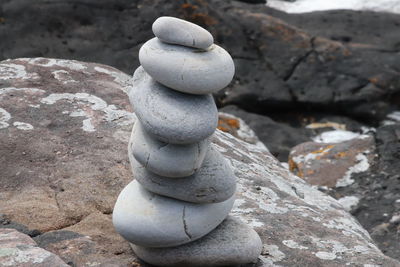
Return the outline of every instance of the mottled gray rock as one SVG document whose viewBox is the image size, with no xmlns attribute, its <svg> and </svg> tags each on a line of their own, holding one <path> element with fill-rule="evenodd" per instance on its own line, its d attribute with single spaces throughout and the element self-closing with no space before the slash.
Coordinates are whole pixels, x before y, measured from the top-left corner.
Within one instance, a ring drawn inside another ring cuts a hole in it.
<svg viewBox="0 0 400 267">
<path fill-rule="evenodd" d="M 128 148 L 129 152 L 129 156 L 133 155 L 136 159 L 139 162 L 146 167 L 146 169 L 156 174 L 167 177 L 183 177 L 191 175 L 201 166 L 205 155 L 211 142 L 211 138 L 204 139 L 204 140 L 197 143 L 185 145 L 178 145 L 165 143 L 158 140 L 145 132 L 139 120 L 137 120 L 134 125 L 131 136 Z"/>
<path fill-rule="evenodd" d="M 14 229 L 2 228 L 4 229 L 0 229 L 0 266 L 4 267 L 8 266 L 19 267 L 47 267 L 51 266 L 58 267 L 69 267 L 69 265 L 64 262 L 56 255 L 48 251 L 37 246 L 36 242 L 27 235 L 21 233 Z"/>
<path fill-rule="evenodd" d="M 202 49 L 206 49 L 213 44 L 213 37 L 208 31 L 201 27 L 197 25 L 187 21 L 173 17 L 163 16 L 165 17 L 160 17 L 153 23 L 152 28 L 153 33 L 157 37 L 162 41 L 166 43 L 174 44 L 197 48 Z"/>
<path fill-rule="evenodd" d="M 13 221 L 41 231 L 60 229 L 71 231 L 88 236 L 91 244 L 82 248 L 81 240 L 64 245 L 60 242 L 47 249 L 61 256 L 65 262 L 73 261 L 74 266 L 127 266 L 150 267 L 137 258 L 126 241 L 115 232 L 111 219 L 112 208 L 119 193 L 133 178 L 127 155 L 127 144 L 132 128 L 132 121 L 128 120 L 131 107 L 124 92 L 124 77 L 130 77 L 117 70 L 103 65 L 66 60 L 36 58 L 32 59 L 18 59 L 0 62 L 0 106 L 9 113 L 8 126 L 0 129 L 0 174 L 0 202 L 1 212 Z M 375 245 L 367 232 L 337 201 L 312 187 L 288 171 L 264 148 L 244 142 L 231 135 L 216 131 L 212 142 L 231 164 L 238 179 L 237 198 L 232 214 L 244 221 L 258 232 L 263 242 L 263 251 L 256 266 L 363 266 L 369 264 L 384 266 L 399 266 L 399 262 L 383 254 Z M 381 150 L 396 154 L 397 130 L 385 127 L 391 141 L 384 142 Z M 384 206 L 385 191 L 381 189 L 375 199 L 382 199 L 380 209 L 392 209 L 391 205 Z M 14 126 L 14 122 L 24 122 L 32 125 L 34 130 L 23 130 Z M 387 159 L 386 173 L 398 162 Z M 71 117 L 80 110 L 85 116 Z M 384 186 L 394 186 L 396 179 L 394 175 L 391 183 Z M 47 105 L 49 99 L 59 100 Z M 379 178 L 386 181 L 383 172 Z M 92 128 L 87 127 L 88 123 L 93 124 Z"/>
<path fill-rule="evenodd" d="M 215 148 L 210 147 L 207 153 L 202 166 L 197 172 L 190 176 L 179 178 L 168 178 L 157 175 L 149 171 L 137 161 L 133 158 L 131 151 L 129 154 L 134 177 L 141 185 L 151 192 L 161 195 L 185 201 L 197 203 L 206 203 L 221 202 L 227 200 L 235 193 L 236 185 L 236 178 L 229 164 Z"/>
<path fill-rule="evenodd" d="M 137 116 L 141 122 L 146 132 L 153 135 L 157 139 L 163 142 L 175 144 L 189 144 L 198 142 L 207 138 L 215 131 L 218 123 L 218 112 L 213 99 L 211 95 L 189 95 L 169 89 L 154 80 L 146 73 L 141 66 L 135 72 L 133 78 L 133 86 L 129 93 L 130 100 Z"/>
<path fill-rule="evenodd" d="M 131 244 L 132 248 L 137 256 L 149 263 L 159 266 L 228 266 L 256 262 L 262 250 L 262 243 L 257 233 L 251 228 L 236 218 L 228 216 L 217 228 L 202 238 L 194 242 L 175 247 L 167 248 L 150 248 L 142 247 Z"/>
<path fill-rule="evenodd" d="M 197 204 L 185 202 L 162 196 L 152 193 L 143 188 L 138 182 L 134 180 L 123 189 L 118 198 L 114 208 L 113 217 L 113 223 L 117 232 L 130 242 L 141 246 L 150 247 L 163 247 L 176 246 L 190 242 L 198 239 L 210 232 L 226 218 L 232 207 L 235 198 L 233 197 L 223 202 L 210 204 Z"/>
<path fill-rule="evenodd" d="M 216 45 L 212 45 L 205 51 L 187 47 L 166 44 L 162 42 L 157 38 L 153 38 L 145 43 L 141 48 L 139 52 L 139 60 L 146 72 L 159 82 L 166 86 L 179 91 L 192 94 L 208 94 L 219 90 L 225 87 L 229 84 L 233 77 L 235 69 L 233 61 L 230 55 L 222 48 Z"/>
</svg>

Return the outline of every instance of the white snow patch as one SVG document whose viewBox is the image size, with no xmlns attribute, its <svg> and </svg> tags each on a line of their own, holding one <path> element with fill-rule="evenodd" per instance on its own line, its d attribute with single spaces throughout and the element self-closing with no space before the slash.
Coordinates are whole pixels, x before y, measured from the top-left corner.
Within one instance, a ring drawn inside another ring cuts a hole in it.
<svg viewBox="0 0 400 267">
<path fill-rule="evenodd" d="M 375 0 L 337 0 L 333 1 L 323 0 L 298 0 L 295 2 L 287 2 L 280 0 L 267 0 L 267 6 L 284 11 L 288 13 L 304 13 L 316 11 L 337 10 L 343 9 L 354 10 L 364 10 L 380 12 L 400 13 L 400 1 L 396 0 L 381 0 L 377 1 Z"/>
<path fill-rule="evenodd" d="M 266 266 L 275 266 L 274 263 L 274 262 L 278 262 L 284 259 L 285 258 L 285 254 L 281 251 L 280 251 L 278 246 L 274 245 L 264 245 L 263 248 L 262 255 L 258 257 L 264 264 L 269 264 Z M 268 257 L 263 256 L 265 255 L 268 255 Z"/>
<path fill-rule="evenodd" d="M 6 94 L 14 92 L 18 92 L 21 91 L 25 93 L 29 93 L 33 94 L 38 93 L 42 94 L 46 92 L 45 91 L 41 89 L 33 88 L 20 88 L 10 87 L 6 87 L 4 88 L 0 88 L 0 95 Z"/>
<path fill-rule="evenodd" d="M 332 260 L 336 259 L 336 255 L 335 253 L 320 251 L 315 254 L 316 256 L 317 257 L 324 260 Z"/>
<path fill-rule="evenodd" d="M 355 196 L 346 196 L 339 199 L 338 200 L 339 203 L 344 207 L 346 211 L 351 211 L 352 207 L 356 207 L 359 202 L 359 198 Z"/>
<path fill-rule="evenodd" d="M 27 77 L 27 74 L 25 66 L 11 63 L 2 63 L 0 66 L 1 79 L 3 80 L 14 79 L 23 79 Z"/>
<path fill-rule="evenodd" d="M 299 249 L 303 250 L 304 249 L 308 249 L 308 247 L 303 246 L 297 243 L 296 241 L 292 240 L 283 240 L 282 243 L 286 246 L 293 249 Z"/>
<path fill-rule="evenodd" d="M 120 71 L 115 71 L 107 69 L 102 67 L 97 66 L 93 68 L 98 72 L 107 74 L 113 77 L 115 82 L 120 84 L 123 85 L 130 85 L 131 80 L 131 76 L 128 75 Z M 122 86 L 122 87 L 127 94 L 128 89 L 124 86 Z"/>
<path fill-rule="evenodd" d="M 130 112 L 124 110 L 120 110 L 115 107 L 115 105 L 108 105 L 105 101 L 98 97 L 90 94 L 84 93 L 78 93 L 74 94 L 70 93 L 62 93 L 58 94 L 51 94 L 41 100 L 42 103 L 51 105 L 61 100 L 66 100 L 84 105 L 88 103 L 91 105 L 90 108 L 96 111 L 101 111 L 105 113 L 103 120 L 110 122 L 115 122 L 121 125 L 131 125 L 134 121 L 134 114 Z M 93 132 L 96 130 L 92 122 L 92 115 L 90 111 L 79 109 L 76 110 L 71 112 L 70 115 L 72 117 L 87 117 L 83 121 L 82 130 L 89 132 Z M 63 114 L 68 114 L 68 111 L 63 111 Z"/>
<path fill-rule="evenodd" d="M 73 70 L 79 71 L 87 69 L 86 68 L 86 66 L 78 61 L 72 60 L 55 59 L 47 58 L 25 58 L 21 60 L 24 60 L 28 62 L 28 63 L 40 66 L 47 67 L 57 66 L 67 68 Z"/>
<path fill-rule="evenodd" d="M 52 74 L 56 80 L 60 81 L 61 82 L 64 84 L 71 83 L 75 83 L 79 82 L 73 79 L 72 78 L 69 72 L 64 70 L 55 70 L 57 71 L 53 71 Z"/>
<path fill-rule="evenodd" d="M 399 223 L 400 221 L 400 213 L 398 214 L 393 215 L 389 222 L 394 224 L 395 223 Z"/>
<path fill-rule="evenodd" d="M 322 143 L 338 143 L 350 140 L 355 138 L 359 138 L 363 139 L 369 137 L 369 135 L 364 135 L 357 133 L 349 131 L 339 130 L 332 130 L 334 131 L 330 131 L 324 132 L 317 136 L 311 139 L 315 142 Z"/>
<path fill-rule="evenodd" d="M 9 127 L 9 123 L 8 122 L 11 118 L 11 114 L 6 111 L 5 109 L 1 108 L 0 109 L 0 129 L 6 128 Z"/>
<path fill-rule="evenodd" d="M 395 111 L 387 115 L 387 119 L 381 122 L 383 123 L 380 124 L 385 125 L 390 125 L 400 122 L 400 111 Z"/>
<path fill-rule="evenodd" d="M 343 177 L 337 181 L 336 186 L 337 187 L 345 187 L 354 183 L 354 179 L 350 178 L 353 173 L 360 173 L 368 170 L 370 166 L 368 159 L 363 153 L 359 153 L 356 157 L 357 163 L 353 166 L 348 169 Z"/>
<path fill-rule="evenodd" d="M 14 125 L 17 129 L 24 130 L 33 130 L 34 128 L 31 124 L 23 122 L 19 122 L 17 121 L 13 123 L 13 127 Z"/>
</svg>

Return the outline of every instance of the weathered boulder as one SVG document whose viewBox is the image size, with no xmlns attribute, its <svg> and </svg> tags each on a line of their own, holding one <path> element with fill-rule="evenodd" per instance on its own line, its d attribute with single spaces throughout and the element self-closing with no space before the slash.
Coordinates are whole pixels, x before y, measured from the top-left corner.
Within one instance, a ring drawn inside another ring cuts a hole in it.
<svg viewBox="0 0 400 267">
<path fill-rule="evenodd" d="M 373 238 L 387 255 L 398 258 L 400 254 L 399 226 L 400 220 L 400 197 L 399 176 L 400 168 L 398 163 L 399 155 L 400 124 L 394 124 L 377 128 L 375 132 L 371 131 L 369 135 L 360 135 L 354 132 L 352 140 L 340 141 L 341 134 L 345 133 L 349 136 L 349 132 L 326 132 L 332 134 L 327 141 L 337 139 L 337 143 L 321 143 L 309 142 L 298 145 L 291 151 L 289 163 L 290 170 L 310 183 L 318 186 L 335 198 L 349 210 L 371 234 Z M 326 140 L 321 134 L 321 141 Z"/>
<path fill-rule="evenodd" d="M 66 267 L 70 266 L 61 260 L 60 257 L 42 248 L 38 247 L 34 240 L 33 240 L 28 236 L 14 229 L 4 228 L 0 230 L 0 266 L 29 267 L 46 267 L 50 266 L 59 267 Z"/>
<path fill-rule="evenodd" d="M 289 162 L 289 167 L 291 171 L 308 182 L 313 185 L 332 187 L 342 187 L 350 185 L 355 181 L 350 178 L 352 174 L 366 171 L 373 162 L 375 155 L 375 142 L 373 136 L 363 135 L 363 136 L 339 143 L 329 143 L 307 142 L 294 147 L 290 153 Z"/>
<path fill-rule="evenodd" d="M 215 36 L 215 43 L 222 46 L 232 54 L 236 68 L 236 76 L 230 87 L 219 95 L 219 105 L 235 104 L 250 111 L 261 113 L 279 110 L 301 110 L 305 109 L 326 110 L 335 113 L 346 113 L 354 117 L 381 118 L 398 102 L 394 96 L 399 94 L 399 75 L 400 63 L 398 51 L 399 37 L 399 15 L 349 11 L 343 12 L 328 11 L 311 14 L 289 15 L 269 8 L 264 5 L 252 5 L 235 1 L 202 0 L 178 1 L 144 0 L 137 3 L 127 0 L 108 1 L 102 0 L 55 1 L 3 0 L 0 6 L 0 59 L 27 56 L 39 56 L 71 58 L 108 64 L 130 73 L 139 65 L 137 54 L 142 44 L 151 37 L 151 24 L 158 17 L 166 14 L 188 20 L 203 26 Z"/>
<path fill-rule="evenodd" d="M 130 264 L 136 266 L 147 266 L 136 258 L 129 246 L 114 230 L 111 220 L 112 208 L 119 193 L 132 179 L 128 161 L 127 146 L 134 115 L 129 111 L 128 98 L 122 90 L 129 77 L 110 67 L 95 64 L 72 61 L 39 58 L 35 59 L 19 59 L 0 62 L 0 104 L 7 115 L 0 117 L 4 127 L 0 130 L 0 140 L 4 145 L 0 151 L 0 165 L 4 166 L 0 186 L 2 212 L 12 221 L 25 225 L 30 229 L 37 229 L 45 233 L 35 237 L 39 245 L 58 255 L 71 265 L 82 266 L 124 266 Z M 367 231 L 332 198 L 314 189 L 284 168 L 265 148 L 242 141 L 229 134 L 217 131 L 213 142 L 216 147 L 230 162 L 238 179 L 237 199 L 232 214 L 254 228 L 262 238 L 264 250 L 256 266 L 284 265 L 289 266 L 334 266 L 371 264 L 389 266 L 399 266 L 399 262 L 384 255 L 373 243 Z"/>
</svg>

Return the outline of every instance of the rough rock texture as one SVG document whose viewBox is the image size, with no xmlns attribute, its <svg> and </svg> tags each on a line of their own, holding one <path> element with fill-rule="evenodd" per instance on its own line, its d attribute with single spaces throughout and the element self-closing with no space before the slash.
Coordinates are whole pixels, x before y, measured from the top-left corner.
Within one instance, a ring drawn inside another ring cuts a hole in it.
<svg viewBox="0 0 400 267">
<path fill-rule="evenodd" d="M 5 126 L 0 131 L 0 140 L 5 146 L 0 152 L 0 166 L 6 166 L 2 173 L 0 205 L 3 213 L 16 223 L 24 224 L 30 229 L 38 229 L 47 233 L 34 237 L 42 246 L 61 257 L 64 261 L 77 266 L 96 266 L 103 264 L 107 266 L 147 266 L 137 260 L 127 243 L 114 231 L 111 220 L 111 209 L 119 193 L 132 179 L 126 150 L 134 115 L 129 111 L 128 98 L 122 90 L 127 76 L 110 67 L 73 61 L 41 59 L 18 59 L 0 62 L 0 105 L 9 115 L 0 117 Z M 386 256 L 373 244 L 369 235 L 334 199 L 314 189 L 284 168 L 264 148 L 241 141 L 231 135 L 217 131 L 214 143 L 231 163 L 239 180 L 237 198 L 232 215 L 238 217 L 256 230 L 260 235 L 263 242 L 263 252 L 256 266 L 270 266 L 274 264 L 284 266 L 333 266 L 373 264 L 396 267 L 400 263 Z M 21 125 L 13 122 L 27 123 Z"/>
<path fill-rule="evenodd" d="M 310 142 L 299 145 L 293 149 L 289 163 L 290 169 L 301 176 L 306 180 L 316 185 L 328 186 L 333 188 L 321 188 L 335 198 L 349 210 L 371 234 L 373 238 L 387 255 L 398 258 L 400 254 L 400 242 L 399 238 L 400 228 L 400 189 L 399 185 L 400 171 L 398 162 L 399 156 L 400 124 L 378 127 L 375 132 L 371 132 L 369 137 L 364 135 L 351 140 L 338 143 L 319 144 Z"/>
<path fill-rule="evenodd" d="M 351 179 L 351 174 L 366 171 L 373 162 L 375 155 L 375 142 L 373 136 L 363 136 L 360 138 L 356 138 L 340 143 L 325 143 L 309 142 L 303 143 L 293 148 L 290 154 L 289 161 L 289 169 L 298 176 L 305 179 L 309 183 L 313 185 L 332 187 L 341 187 L 350 185 L 354 180 Z"/>
<path fill-rule="evenodd" d="M 134 115 L 130 111 L 129 101 L 122 89 L 129 76 L 108 66 L 72 61 L 37 58 L 35 59 L 20 59 L 0 62 L 0 138 L 2 146 L 0 150 L 0 166 L 2 166 L 0 184 L 1 191 L 0 198 L 1 211 L 11 223 L 7 225 L 24 224 L 29 229 L 44 232 L 61 229 L 73 231 L 90 237 L 97 245 L 90 251 L 91 256 L 68 258 L 60 254 L 58 250 L 48 249 L 61 256 L 65 261 L 80 262 L 83 266 L 98 262 L 113 262 L 122 265 L 132 261 L 129 247 L 112 229 L 111 212 L 118 194 L 131 179 L 131 174 L 126 151 Z"/>
<path fill-rule="evenodd" d="M 311 15 L 288 15 L 261 5 L 253 5 L 235 1 L 203 0 L 177 1 L 145 0 L 137 1 L 123 0 L 111 1 L 101 0 L 57 1 L 3 0 L 0 6 L 0 58 L 12 58 L 24 56 L 40 56 L 69 58 L 106 63 L 130 73 L 139 65 L 137 55 L 142 44 L 151 37 L 151 24 L 158 17 L 166 14 L 188 20 L 203 26 L 213 34 L 215 41 L 232 54 L 236 68 L 236 76 L 230 87 L 219 98 L 221 105 L 236 104 L 246 109 L 257 112 L 280 110 L 312 108 L 316 110 L 328 110 L 335 114 L 345 113 L 355 117 L 380 118 L 398 102 L 400 61 L 399 56 L 399 15 L 349 11 L 343 12 L 321 12 Z M 350 31 L 350 36 L 344 31 Z"/>
<path fill-rule="evenodd" d="M 68 267 L 69 265 L 64 262 L 56 255 L 37 246 L 36 242 L 26 235 L 21 233 L 14 229 L 2 228 L 4 229 L 0 229 L 0 266 L 5 267 L 5 266 L 24 267 L 46 267 L 50 266 L 59 267 Z"/>
</svg>

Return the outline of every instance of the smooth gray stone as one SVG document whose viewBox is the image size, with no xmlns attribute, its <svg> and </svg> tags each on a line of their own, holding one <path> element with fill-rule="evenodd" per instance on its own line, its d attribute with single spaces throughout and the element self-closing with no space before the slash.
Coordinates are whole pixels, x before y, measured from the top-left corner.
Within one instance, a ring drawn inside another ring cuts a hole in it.
<svg viewBox="0 0 400 267">
<path fill-rule="evenodd" d="M 180 19 L 173 17 L 163 16 L 165 17 L 160 17 L 153 23 L 152 28 L 153 33 L 157 37 L 162 41 L 166 43 L 174 44 L 197 48 L 202 49 L 207 49 L 214 41 L 212 35 L 208 31 L 201 27 L 193 23 Z"/>
<path fill-rule="evenodd" d="M 135 180 L 134 180 L 123 189 L 118 198 L 113 211 L 113 223 L 116 230 L 123 237 L 130 242 L 141 246 L 150 247 L 163 247 L 176 246 L 190 242 L 198 239 L 210 232 L 224 220 L 232 208 L 234 201 L 234 196 L 224 202 L 209 204 L 195 204 L 157 195 L 146 190 Z"/>
<path fill-rule="evenodd" d="M 199 142 L 207 138 L 213 134 L 218 124 L 218 112 L 214 101 L 211 95 L 192 95 L 186 94 L 172 90 L 158 83 L 147 74 L 141 66 L 135 72 L 133 78 L 133 84 L 132 88 L 129 92 L 129 96 L 135 112 L 138 118 L 141 122 L 145 131 L 164 143 L 181 144 L 190 144 Z"/>
<path fill-rule="evenodd" d="M 143 187 L 152 192 L 164 196 L 195 203 L 213 203 L 225 201 L 234 195 L 236 188 L 236 178 L 228 163 L 218 151 L 211 146 L 207 153 L 202 166 L 196 173 L 190 176 L 181 178 L 168 178 L 157 175 L 149 171 L 129 154 L 134 177 Z"/>
<path fill-rule="evenodd" d="M 155 80 L 168 87 L 183 92 L 193 94 L 209 94 L 217 91 L 227 86 L 232 79 L 235 71 L 233 61 L 230 55 L 222 48 L 216 45 L 212 45 L 206 50 L 201 50 L 182 46 L 165 44 L 156 37 L 144 43 L 139 52 L 139 61 L 148 74 L 154 78 Z"/>
<path fill-rule="evenodd" d="M 160 141 L 145 132 L 139 120 L 137 120 L 134 125 L 128 147 L 129 157 L 133 155 L 135 159 L 143 165 L 147 170 L 159 175 L 167 177 L 182 177 L 189 176 L 199 169 L 204 159 L 206 153 L 211 142 L 211 137 L 197 143 L 185 145 L 168 144 Z"/>
<path fill-rule="evenodd" d="M 176 247 L 166 248 L 147 248 L 131 244 L 132 249 L 139 258 L 151 264 L 158 266 L 229 266 L 256 262 L 262 251 L 262 241 L 256 232 L 251 228 L 239 220 L 229 215 L 216 229 L 202 238 L 194 242 Z"/>
</svg>

